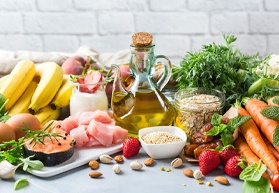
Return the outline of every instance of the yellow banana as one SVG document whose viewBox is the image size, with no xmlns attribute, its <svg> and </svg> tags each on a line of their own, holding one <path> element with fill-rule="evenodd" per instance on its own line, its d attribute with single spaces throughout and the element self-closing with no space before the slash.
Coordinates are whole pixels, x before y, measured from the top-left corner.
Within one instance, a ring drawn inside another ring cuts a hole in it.
<svg viewBox="0 0 279 193">
<path fill-rule="evenodd" d="M 0 78 L 0 90 L 2 88 L 5 82 L 7 82 L 7 81 L 9 77 L 9 75 L 6 75 Z"/>
<path fill-rule="evenodd" d="M 58 108 L 64 107 L 69 105 L 71 96 L 72 95 L 72 91 L 73 85 L 70 79 L 70 75 L 64 74 L 63 79 L 62 85 L 61 86 L 53 99 L 51 103 L 51 108 L 55 109 Z"/>
<path fill-rule="evenodd" d="M 35 81 L 31 81 L 29 85 L 24 92 L 17 101 L 10 109 L 8 113 L 8 115 L 12 116 L 21 113 L 29 113 L 28 108 L 30 104 L 31 100 L 32 97 L 34 92 L 37 87 L 37 83 Z"/>
<path fill-rule="evenodd" d="M 43 126 L 48 122 L 51 120 L 57 120 L 60 115 L 61 111 L 61 108 L 56 108 L 55 110 L 50 107 L 50 105 L 48 105 L 42 108 L 33 115 L 36 117 L 37 117 L 41 124 L 41 126 Z"/>
<path fill-rule="evenodd" d="M 15 67 L 9 75 L 7 80 L 6 81 L 3 85 L 0 91 L 8 101 L 6 105 L 6 110 L 10 109 L 15 103 L 23 93 L 30 83 L 35 75 L 36 69 L 35 70 L 35 65 L 32 61 L 28 60 L 23 60 L 18 63 L 17 63 Z"/>
<path fill-rule="evenodd" d="M 57 64 L 53 62 L 46 62 L 41 64 L 36 67 L 36 74 L 34 79 L 40 78 L 40 80 L 31 100 L 31 104 L 29 106 L 29 112 L 33 114 L 37 112 L 40 109 L 46 106 L 50 103 L 62 84 L 63 78 L 63 72 L 61 67 Z"/>
</svg>

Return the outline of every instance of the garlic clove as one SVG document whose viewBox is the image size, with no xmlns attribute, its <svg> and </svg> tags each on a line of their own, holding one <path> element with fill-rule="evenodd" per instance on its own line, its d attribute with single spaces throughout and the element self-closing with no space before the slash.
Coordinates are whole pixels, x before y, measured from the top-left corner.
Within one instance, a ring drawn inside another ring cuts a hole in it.
<svg viewBox="0 0 279 193">
<path fill-rule="evenodd" d="M 6 160 L 4 160 L 0 162 L 0 178 L 4 179 L 8 179 L 13 178 L 16 170 L 19 166 L 20 165 L 16 166 L 15 166 L 10 163 Z"/>
</svg>

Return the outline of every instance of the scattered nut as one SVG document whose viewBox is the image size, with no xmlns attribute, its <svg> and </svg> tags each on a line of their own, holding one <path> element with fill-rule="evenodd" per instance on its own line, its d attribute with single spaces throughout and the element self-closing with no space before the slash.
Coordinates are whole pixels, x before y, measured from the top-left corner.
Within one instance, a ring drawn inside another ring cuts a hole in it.
<svg viewBox="0 0 279 193">
<path fill-rule="evenodd" d="M 196 179 L 201 179 L 203 176 L 202 172 L 199 170 L 195 170 L 193 174 L 193 177 Z"/>
<path fill-rule="evenodd" d="M 94 160 L 93 160 L 88 163 L 90 164 L 88 164 L 91 169 L 96 169 L 100 166 L 99 165 L 98 161 Z"/>
<path fill-rule="evenodd" d="M 229 180 L 225 177 L 221 176 L 218 176 L 214 178 L 214 181 L 216 181 L 220 183 L 220 184 L 227 185 L 229 184 Z"/>
<path fill-rule="evenodd" d="M 120 170 L 120 165 L 119 164 L 115 164 L 114 166 L 113 164 L 113 169 L 114 173 L 118 174 L 119 172 L 120 174 L 121 168 Z"/>
<path fill-rule="evenodd" d="M 99 158 L 102 163 L 111 163 L 113 159 L 113 158 L 108 155 L 101 155 Z"/>
<path fill-rule="evenodd" d="M 163 165 L 160 169 L 161 171 L 165 171 L 165 169 Z"/>
<path fill-rule="evenodd" d="M 132 161 L 130 164 L 130 167 L 134 170 L 141 170 L 143 166 L 140 162 L 139 163 L 137 159 L 136 161 Z"/>
<path fill-rule="evenodd" d="M 122 156 L 120 155 L 118 155 L 114 157 L 114 160 L 118 163 L 122 163 L 124 160 Z"/>
<path fill-rule="evenodd" d="M 204 184 L 204 181 L 202 180 L 198 180 L 198 184 Z"/>
<path fill-rule="evenodd" d="M 171 168 L 167 168 L 166 171 L 166 172 L 170 172 L 171 170 Z"/>
<path fill-rule="evenodd" d="M 91 171 L 89 174 L 90 177 L 93 178 L 98 178 L 103 175 L 101 172 L 95 171 Z"/>
<path fill-rule="evenodd" d="M 152 158 L 147 158 L 144 162 L 144 163 L 146 166 L 150 166 L 153 165 L 154 161 L 154 159 Z"/>
<path fill-rule="evenodd" d="M 177 168 L 181 166 L 183 162 L 181 158 L 176 158 L 171 162 L 171 166 L 175 168 Z"/>
<path fill-rule="evenodd" d="M 210 182 L 206 182 L 206 185 L 208 186 L 212 186 L 214 185 Z"/>
<path fill-rule="evenodd" d="M 194 177 L 193 174 L 194 173 L 192 169 L 188 168 L 186 168 L 183 170 L 183 174 L 188 177 Z"/>
</svg>

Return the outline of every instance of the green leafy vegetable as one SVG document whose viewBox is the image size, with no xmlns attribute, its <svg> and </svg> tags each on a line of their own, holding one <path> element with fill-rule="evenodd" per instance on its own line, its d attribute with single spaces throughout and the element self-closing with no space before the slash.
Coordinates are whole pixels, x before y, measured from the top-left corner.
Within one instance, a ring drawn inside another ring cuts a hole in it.
<svg viewBox="0 0 279 193">
<path fill-rule="evenodd" d="M 260 111 L 261 114 L 266 117 L 272 119 L 279 120 L 279 107 L 277 106 L 270 106 Z"/>
<path fill-rule="evenodd" d="M 262 164 L 261 160 L 259 164 L 255 163 L 253 163 L 249 165 L 243 170 L 239 176 L 239 177 L 241 180 L 256 181 L 260 180 L 260 177 L 261 179 L 263 173 L 267 170 L 267 168 L 265 164 Z"/>
<path fill-rule="evenodd" d="M 213 126 L 213 128 L 206 132 L 206 135 L 213 136 L 219 135 L 220 134 L 222 141 L 223 145 L 226 146 L 233 143 L 234 138 L 233 137 L 233 133 L 235 130 L 237 128 L 242 124 L 251 119 L 251 116 L 237 116 L 229 120 L 228 124 L 224 124 L 221 122 L 222 118 L 222 115 L 216 113 L 212 115 L 211 123 Z"/>
<path fill-rule="evenodd" d="M 240 179 L 245 181 L 244 182 L 242 188 L 242 193 L 252 193 L 250 192 L 257 193 L 270 193 L 270 183 L 266 178 L 262 177 L 263 173 L 267 170 L 267 168 L 265 164 L 262 164 L 261 159 L 259 163 L 260 164 L 254 163 L 253 163 L 248 166 L 243 170 L 239 176 Z"/>
<path fill-rule="evenodd" d="M 274 131 L 273 136 L 273 144 L 274 146 L 278 146 L 279 144 L 279 126 L 277 126 Z"/>
<path fill-rule="evenodd" d="M 25 171 L 29 168 L 36 170 L 39 170 L 43 168 L 44 166 L 44 165 L 41 161 L 37 160 L 32 160 L 30 159 L 31 157 L 32 156 L 25 158 L 20 158 L 20 159 L 23 164 L 23 170 Z M 32 157 L 34 157 L 33 155 Z"/>
<path fill-rule="evenodd" d="M 179 65 L 173 67 L 173 71 L 172 76 L 178 85 L 178 89 L 182 89 L 188 87 L 204 87 L 210 90 L 215 89 L 222 91 L 225 95 L 227 101 L 226 108 L 228 108 L 230 104 L 234 103 L 236 99 L 241 100 L 242 97 L 247 95 L 248 89 L 252 83 L 260 78 L 254 73 L 253 69 L 261 63 L 258 54 L 252 55 L 245 55 L 232 45 L 237 39 L 234 35 L 230 34 L 231 35 L 222 35 L 225 41 L 225 45 L 218 45 L 214 43 L 208 45 L 204 45 L 198 52 L 187 52 Z"/>
<path fill-rule="evenodd" d="M 28 186 L 29 182 L 28 182 L 27 178 L 22 178 L 18 180 L 14 183 L 14 190 L 18 190 L 27 186 Z"/>
<path fill-rule="evenodd" d="M 259 181 L 244 181 L 242 188 L 242 193 L 270 193 L 270 184 L 268 180 L 266 178 L 262 177 Z"/>
<path fill-rule="evenodd" d="M 272 99 L 272 102 L 275 104 L 279 105 L 279 97 L 276 97 Z"/>
</svg>

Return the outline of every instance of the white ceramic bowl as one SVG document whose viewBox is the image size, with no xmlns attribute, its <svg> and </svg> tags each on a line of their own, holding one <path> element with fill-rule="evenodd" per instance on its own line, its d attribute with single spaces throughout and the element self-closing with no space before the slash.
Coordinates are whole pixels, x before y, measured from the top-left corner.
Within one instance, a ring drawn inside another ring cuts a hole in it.
<svg viewBox="0 0 279 193">
<path fill-rule="evenodd" d="M 141 129 L 140 129 L 138 134 L 140 142 L 142 147 L 149 156 L 155 159 L 163 159 L 172 158 L 178 156 L 182 151 L 186 143 L 187 137 L 184 131 L 181 129 L 177 127 L 173 126 L 155 126 L 153 127 L 149 127 Z M 164 144 L 148 144 L 143 141 L 142 138 L 145 135 L 152 132 L 157 132 L 160 131 L 168 132 L 181 138 L 183 140 L 180 142 L 176 142 Z"/>
</svg>

